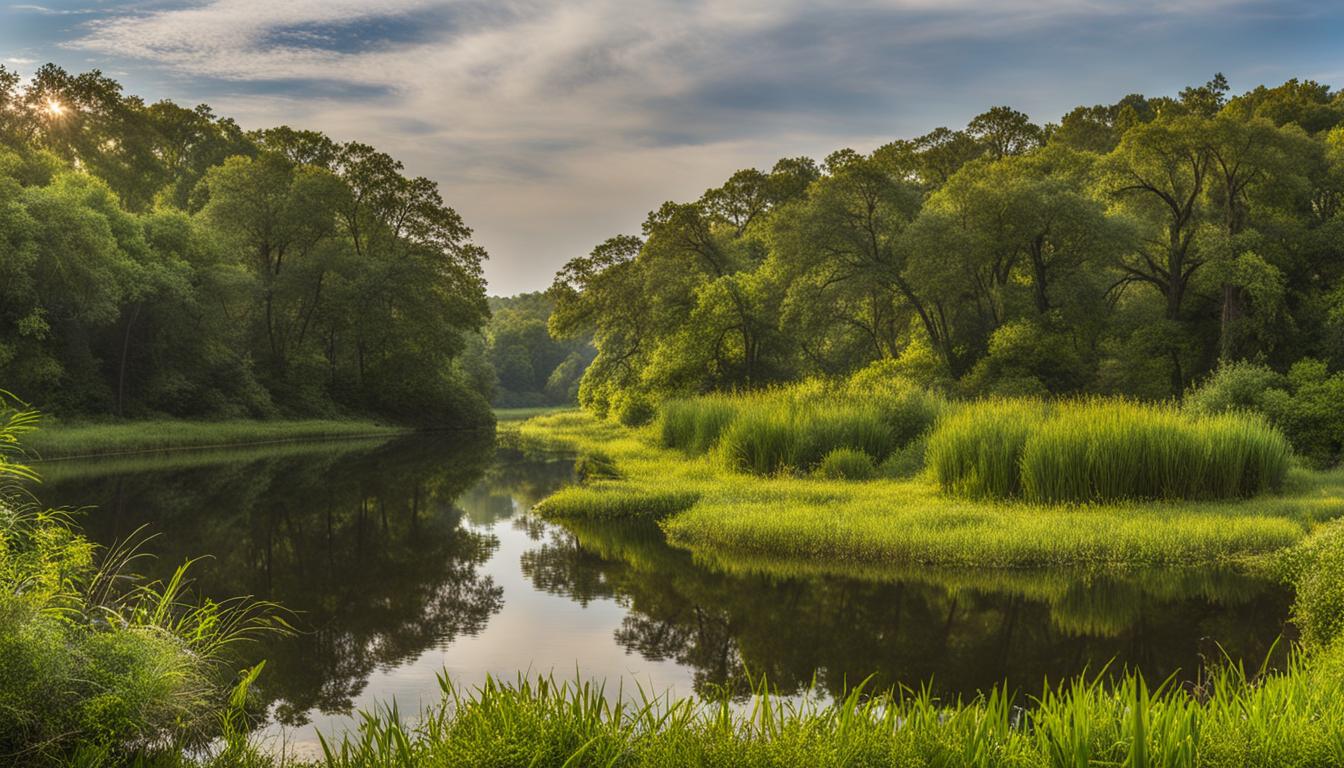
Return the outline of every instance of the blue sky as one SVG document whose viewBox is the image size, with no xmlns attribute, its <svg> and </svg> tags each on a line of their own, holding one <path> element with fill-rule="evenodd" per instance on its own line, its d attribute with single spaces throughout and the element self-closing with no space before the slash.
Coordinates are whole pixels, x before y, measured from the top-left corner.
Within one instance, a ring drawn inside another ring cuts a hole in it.
<svg viewBox="0 0 1344 768">
<path fill-rule="evenodd" d="M 599 0 L 149 0 L 122 4 L 92 0 L 0 5 L 0 63 L 26 74 L 49 60 L 76 72 L 99 67 L 145 98 L 207 103 L 250 128 L 286 123 L 372 143 L 403 160 L 411 173 L 434 178 L 492 255 L 486 271 L 493 293 L 544 289 L 556 267 L 614 233 L 636 233 L 646 212 L 666 199 L 690 199 L 743 166 L 768 167 L 779 156 L 824 155 L 844 145 L 864 150 L 943 125 L 958 127 L 990 105 L 1009 104 L 1045 123 L 1080 103 L 1113 102 L 1128 93 L 1169 94 L 1223 71 L 1237 91 L 1298 76 L 1344 86 L 1344 3 L 1240 0 L 846 0 L 829 3 L 788 0 L 697 1 Z"/>
</svg>

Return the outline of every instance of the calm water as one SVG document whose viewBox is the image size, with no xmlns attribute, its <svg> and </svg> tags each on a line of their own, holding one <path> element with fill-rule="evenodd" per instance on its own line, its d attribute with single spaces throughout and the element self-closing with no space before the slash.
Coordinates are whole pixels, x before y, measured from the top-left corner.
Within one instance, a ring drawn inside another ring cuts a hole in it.
<svg viewBox="0 0 1344 768">
<path fill-rule="evenodd" d="M 1284 629 L 1290 595 L 1275 585 L 1229 574 L 1147 573 L 1123 578 L 1009 573 L 910 573 L 880 581 L 722 572 L 698 563 L 688 552 L 669 547 L 651 526 L 549 524 L 527 514 L 533 503 L 572 479 L 572 461 L 556 455 L 528 455 L 482 436 L 323 444 L 46 465 L 42 500 L 53 505 L 91 505 L 83 525 L 101 543 L 152 532 L 144 548 L 159 557 L 148 569 L 163 573 L 190 557 L 211 556 L 196 568 L 197 588 L 207 595 L 253 594 L 293 609 L 300 635 L 268 641 L 251 652 L 269 660 L 262 680 L 275 728 L 300 745 L 350 722 L 350 710 L 395 698 L 404 713 L 438 698 L 437 673 L 468 683 L 530 671 L 670 690 L 678 695 L 706 694 L 728 685 L 741 692 L 744 674 L 763 675 L 786 692 L 832 694 L 874 673 L 880 684 L 930 685 L 941 695 L 969 694 L 1004 681 L 1031 694 L 1045 679 L 1104 667 L 1136 667 L 1154 679 L 1196 677 L 1202 660 L 1222 653 L 1258 664 Z"/>
</svg>

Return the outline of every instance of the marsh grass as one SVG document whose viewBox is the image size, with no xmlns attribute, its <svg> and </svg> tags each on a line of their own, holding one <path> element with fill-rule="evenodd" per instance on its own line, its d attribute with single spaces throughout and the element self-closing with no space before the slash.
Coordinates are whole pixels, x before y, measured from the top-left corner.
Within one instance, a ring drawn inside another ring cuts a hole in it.
<svg viewBox="0 0 1344 768">
<path fill-rule="evenodd" d="M 1210 500 L 1244 498 L 1282 489 L 1292 453 L 1285 438 L 1260 418 L 1246 413 L 1193 418 L 1169 406 L 1139 404 L 1123 400 L 1085 400 L 1051 404 L 1020 399 L 984 401 L 967 405 L 941 423 L 931 436 L 926 458 L 943 490 L 972 498 L 1021 499 L 1042 504 L 1106 502 L 1124 500 Z"/>
<path fill-rule="evenodd" d="M 213 421 L 149 420 L 111 423 L 81 424 L 57 424 L 45 427 L 27 438 L 27 446 L 34 456 L 43 460 L 180 449 L 251 445 L 404 434 L 410 430 L 368 421 L 322 420 L 263 421 L 251 420 Z"/>
<path fill-rule="evenodd" d="M 1061 505 L 970 498 L 944 493 L 935 481 L 919 477 L 858 482 L 803 476 L 762 477 L 728 470 L 713 452 L 696 457 L 662 447 L 657 427 L 633 431 L 578 411 L 531 420 L 518 428 L 523 442 L 606 452 L 624 478 L 568 487 L 542 501 L 537 510 L 551 517 L 651 517 L 658 520 L 671 542 L 703 555 L 725 558 L 752 557 L 811 562 L 842 573 L 854 568 L 924 566 L 1023 568 L 1070 566 L 1132 567 L 1162 565 L 1192 566 L 1257 558 L 1294 545 L 1318 523 L 1344 515 L 1344 470 L 1326 473 L 1293 469 L 1281 494 L 1243 501 L 1142 502 L 1138 501 Z"/>
<path fill-rule="evenodd" d="M 760 475 L 805 473 L 816 469 L 827 455 L 838 449 L 861 451 L 877 465 L 925 433 L 945 407 L 940 397 L 898 381 L 878 384 L 861 380 L 844 383 L 813 381 L 752 393 L 732 395 L 712 395 L 666 402 L 660 409 L 658 429 L 662 445 L 696 456 L 714 451 L 730 469 Z"/>
<path fill-rule="evenodd" d="M 229 696 L 234 646 L 263 633 L 289 630 L 271 604 L 246 598 L 198 601 L 189 591 L 188 562 L 161 583 L 137 575 L 142 535 L 105 549 L 91 543 L 74 528 L 66 512 L 41 508 L 25 486 L 38 478 L 26 465 L 23 447 L 35 423 L 35 414 L 0 401 L 0 758 L 28 765 L 147 764 L 157 755 L 180 756 L 184 750 L 204 750 L 216 737 L 237 738 L 239 717 Z M 255 679 L 255 669 L 244 674 L 244 687 Z"/>
</svg>

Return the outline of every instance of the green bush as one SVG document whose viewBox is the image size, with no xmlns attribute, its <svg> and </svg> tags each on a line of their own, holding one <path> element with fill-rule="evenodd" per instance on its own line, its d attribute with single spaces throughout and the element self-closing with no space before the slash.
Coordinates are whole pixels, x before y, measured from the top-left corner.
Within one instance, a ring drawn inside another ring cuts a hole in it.
<svg viewBox="0 0 1344 768">
<path fill-rule="evenodd" d="M 1310 649 L 1317 650 L 1327 647 L 1344 633 L 1344 521 L 1337 521 L 1325 525 L 1308 539 L 1294 548 L 1288 557 L 1289 569 L 1285 578 L 1296 586 L 1296 597 L 1293 608 L 1293 620 L 1300 632 L 1303 644 Z"/>
<path fill-rule="evenodd" d="M 1193 419 L 1171 408 L 1142 405 L 1126 401 L 1082 401 L 1049 406 L 1035 400 L 993 400 L 972 404 L 942 423 L 931 437 L 927 457 L 943 490 L 973 497 L 1022 498 L 1032 502 L 1049 503 L 1150 499 L 1187 500 L 1247 497 L 1281 487 L 1289 464 L 1290 448 L 1281 434 L 1258 417 L 1246 413 Z"/>
<path fill-rule="evenodd" d="M 611 405 L 612 413 L 619 423 L 628 427 L 642 426 L 651 422 L 656 414 L 656 409 L 648 396 L 637 392 L 622 392 L 613 397 Z"/>
<path fill-rule="evenodd" d="M 1324 363 L 1305 358 L 1293 365 L 1286 376 L 1277 373 L 1265 366 L 1246 362 L 1225 364 L 1201 385 L 1187 393 L 1184 403 L 1185 410 L 1196 415 L 1209 415 L 1240 411 L 1252 411 L 1262 415 L 1283 432 L 1298 453 L 1314 465 L 1327 466 L 1337 463 L 1344 448 L 1344 373 L 1330 374 Z"/>
<path fill-rule="evenodd" d="M 823 457 L 816 471 L 819 476 L 827 479 L 850 480 L 865 480 L 873 478 L 877 472 L 877 466 L 869 455 L 861 451 L 850 448 L 838 448 L 831 451 Z"/>
</svg>

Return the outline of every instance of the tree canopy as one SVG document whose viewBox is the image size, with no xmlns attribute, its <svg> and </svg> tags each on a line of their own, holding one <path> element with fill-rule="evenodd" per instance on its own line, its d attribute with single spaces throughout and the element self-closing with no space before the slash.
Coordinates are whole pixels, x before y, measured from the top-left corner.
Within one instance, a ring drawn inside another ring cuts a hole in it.
<svg viewBox="0 0 1344 768">
<path fill-rule="evenodd" d="M 486 252 L 471 241 L 471 230 L 443 199 L 434 181 L 408 175 L 400 162 L 370 146 L 284 126 L 249 132 L 203 105 L 190 109 L 166 101 L 146 104 L 97 71 L 77 76 L 48 64 L 27 83 L 0 67 L 0 380 L 18 396 L 59 413 L 132 415 L 154 413 L 188 416 L 371 413 L 425 425 L 483 423 L 490 419 L 479 375 L 467 369 L 463 357 L 490 317 L 481 268 Z"/>
<path fill-rule="evenodd" d="M 1055 124 L 1038 125 L 1010 106 L 994 106 L 958 130 L 940 128 L 915 139 L 894 141 L 869 153 L 837 150 L 819 164 L 804 158 L 781 160 L 770 172 L 746 168 L 693 202 L 667 202 L 649 216 L 640 236 L 616 236 L 561 269 L 550 292 L 556 303 L 550 329 L 559 336 L 592 333 L 599 354 L 582 379 L 581 399 L 600 411 L 624 397 L 654 398 L 757 387 L 814 376 L 847 374 L 881 359 L 915 380 L 968 395 L 1003 393 L 1113 393 L 1153 399 L 1178 395 L 1223 363 L 1246 360 L 1285 371 L 1303 357 L 1344 368 L 1344 258 L 1340 201 L 1344 188 L 1344 94 L 1319 83 L 1298 80 L 1233 96 L 1221 75 L 1172 97 L 1127 96 L 1116 103 L 1076 108 Z"/>
</svg>

